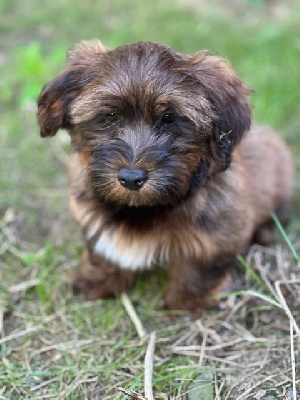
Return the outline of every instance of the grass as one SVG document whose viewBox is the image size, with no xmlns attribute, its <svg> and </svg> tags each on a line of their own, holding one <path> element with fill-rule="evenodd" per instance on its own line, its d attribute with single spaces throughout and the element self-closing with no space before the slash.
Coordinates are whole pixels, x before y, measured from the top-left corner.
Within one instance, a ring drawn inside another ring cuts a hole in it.
<svg viewBox="0 0 300 400">
<path fill-rule="evenodd" d="M 67 188 L 65 169 L 65 153 L 69 151 L 68 136 L 63 131 L 49 142 L 40 140 L 35 119 L 35 101 L 42 86 L 63 68 L 66 49 L 81 39 L 100 38 L 109 48 L 137 40 L 162 41 L 180 51 L 193 53 L 204 48 L 229 59 L 237 71 L 255 92 L 253 96 L 254 121 L 275 127 L 288 142 L 295 156 L 296 185 L 292 222 L 284 233 L 286 239 L 269 248 L 253 247 L 235 277 L 236 291 L 222 300 L 222 309 L 206 311 L 200 320 L 194 322 L 187 314 L 166 312 L 162 307 L 161 298 L 167 279 L 166 272 L 161 270 L 141 275 L 136 286 L 128 295 L 146 332 L 156 331 L 152 384 L 156 399 L 274 399 L 293 398 L 293 380 L 300 388 L 299 336 L 293 336 L 289 324 L 291 312 L 296 324 L 300 325 L 299 282 L 300 183 L 299 99 L 299 27 L 300 5 L 295 1 L 268 2 L 261 0 L 220 1 L 170 0 L 159 1 L 117 0 L 110 2 L 87 0 L 83 2 L 67 0 L 40 3 L 35 0 L 0 0 L 0 96 L 1 108 L 0 131 L 0 377 L 0 399 L 125 399 L 129 397 L 116 390 L 117 386 L 140 393 L 144 392 L 144 360 L 148 338 L 140 339 L 120 299 L 88 303 L 73 297 L 69 284 L 70 272 L 75 269 L 82 247 L 79 229 L 69 214 L 66 202 Z M 296 359 L 295 378 L 292 373 L 292 352 Z M 276 281 L 289 281 L 284 285 L 276 286 Z M 280 307 L 267 302 L 271 297 Z M 281 293 L 286 304 L 282 304 Z"/>
</svg>

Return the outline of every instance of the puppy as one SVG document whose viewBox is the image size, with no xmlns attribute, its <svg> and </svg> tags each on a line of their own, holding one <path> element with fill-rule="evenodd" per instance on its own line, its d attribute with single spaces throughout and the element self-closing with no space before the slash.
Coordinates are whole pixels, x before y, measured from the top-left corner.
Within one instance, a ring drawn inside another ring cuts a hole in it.
<svg viewBox="0 0 300 400">
<path fill-rule="evenodd" d="M 83 232 L 87 247 L 82 256 L 79 268 L 73 279 L 74 291 L 85 294 L 90 300 L 124 291 L 133 285 L 136 272 L 159 265 L 168 267 L 170 280 L 164 297 L 166 308 L 188 310 L 197 314 L 207 307 L 214 305 L 213 297 L 228 285 L 231 267 L 235 264 L 236 254 L 245 252 L 253 240 L 267 245 L 271 237 L 271 212 L 276 212 L 280 219 L 285 219 L 292 192 L 293 172 L 291 157 L 285 145 L 269 128 L 251 127 L 251 109 L 248 99 L 250 91 L 223 59 L 200 52 L 193 56 L 177 53 L 162 44 L 143 42 L 122 46 L 109 52 L 98 40 L 79 43 L 68 55 L 68 66 L 62 73 L 43 88 L 38 101 L 38 119 L 42 137 L 52 137 L 61 127 L 69 131 L 74 152 L 71 158 L 69 173 L 70 185 L 70 207 Z"/>
</svg>

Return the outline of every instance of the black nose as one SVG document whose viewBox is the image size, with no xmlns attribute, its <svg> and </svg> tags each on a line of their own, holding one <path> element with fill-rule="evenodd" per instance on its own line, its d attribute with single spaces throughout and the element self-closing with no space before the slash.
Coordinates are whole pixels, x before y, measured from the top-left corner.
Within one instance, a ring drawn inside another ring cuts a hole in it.
<svg viewBox="0 0 300 400">
<path fill-rule="evenodd" d="M 138 190 L 143 186 L 146 181 L 148 177 L 148 174 L 146 170 L 138 168 L 131 168 L 133 169 L 125 168 L 121 168 L 118 172 L 117 176 L 119 181 L 122 186 L 129 190 Z"/>
</svg>

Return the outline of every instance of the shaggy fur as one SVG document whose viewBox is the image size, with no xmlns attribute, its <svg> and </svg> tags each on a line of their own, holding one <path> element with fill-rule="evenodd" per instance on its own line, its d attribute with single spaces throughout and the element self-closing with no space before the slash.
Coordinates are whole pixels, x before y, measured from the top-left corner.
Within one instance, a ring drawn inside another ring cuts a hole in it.
<svg viewBox="0 0 300 400">
<path fill-rule="evenodd" d="M 291 157 L 285 145 L 269 128 L 251 127 L 251 108 L 248 101 L 250 91 L 223 59 L 200 52 L 193 56 L 180 54 L 161 44 L 143 42 L 125 46 L 109 51 L 98 41 L 81 42 L 69 55 L 67 68 L 56 78 L 44 87 L 38 100 L 38 120 L 43 138 L 53 136 L 62 127 L 69 131 L 74 150 L 69 168 L 70 188 L 70 207 L 83 231 L 87 247 L 73 281 L 75 291 L 83 293 L 90 299 L 109 296 L 133 286 L 136 271 L 160 265 L 168 266 L 170 281 L 164 297 L 167 308 L 190 310 L 198 315 L 204 308 L 214 305 L 213 295 L 223 290 L 230 282 L 230 270 L 235 263 L 236 253 L 244 253 L 253 239 L 267 245 L 271 238 L 270 212 L 275 211 L 280 218 L 284 219 L 292 193 L 293 171 Z"/>
</svg>

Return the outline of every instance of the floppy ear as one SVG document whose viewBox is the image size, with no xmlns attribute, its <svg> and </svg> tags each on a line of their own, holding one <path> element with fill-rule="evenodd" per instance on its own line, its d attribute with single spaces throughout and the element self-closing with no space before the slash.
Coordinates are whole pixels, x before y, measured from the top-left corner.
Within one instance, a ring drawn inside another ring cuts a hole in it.
<svg viewBox="0 0 300 400">
<path fill-rule="evenodd" d="M 68 67 L 57 77 L 44 86 L 38 99 L 38 108 L 37 115 L 40 131 L 42 137 L 51 137 L 55 135 L 60 128 L 70 129 L 71 123 L 69 113 L 69 108 L 71 103 L 76 97 L 84 86 L 92 79 L 94 72 L 94 67 L 99 60 L 99 56 L 107 51 L 100 41 L 94 41 L 83 41 L 76 45 L 74 49 L 69 51 L 67 56 L 68 62 Z"/>
<path fill-rule="evenodd" d="M 200 52 L 190 59 L 193 71 L 201 85 L 206 99 L 210 102 L 213 113 L 212 121 L 213 131 L 213 136 L 211 140 L 211 151 L 214 158 L 220 171 L 225 170 L 229 165 L 231 161 L 231 153 L 233 149 L 240 141 L 244 133 L 250 129 L 251 121 L 251 107 L 247 97 L 252 93 L 244 83 L 240 80 L 226 61 L 221 58 L 213 56 L 207 56 L 205 52 Z"/>
</svg>

